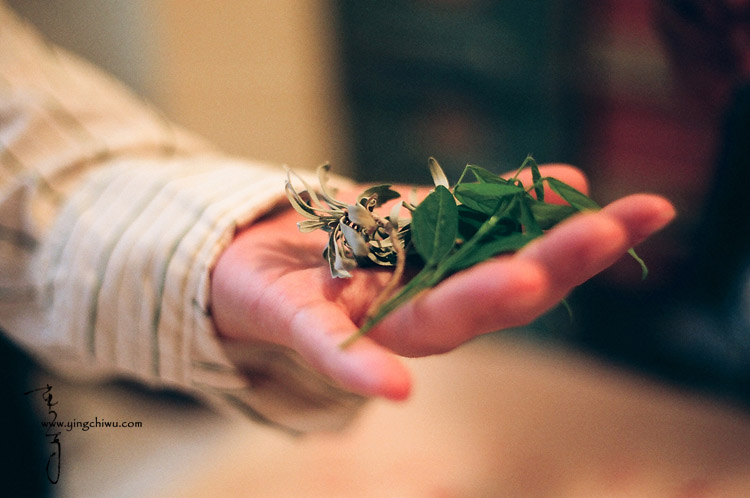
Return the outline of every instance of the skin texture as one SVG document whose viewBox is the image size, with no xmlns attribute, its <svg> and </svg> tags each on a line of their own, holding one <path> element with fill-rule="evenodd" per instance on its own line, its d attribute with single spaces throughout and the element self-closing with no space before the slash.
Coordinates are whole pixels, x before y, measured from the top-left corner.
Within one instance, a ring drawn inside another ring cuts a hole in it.
<svg viewBox="0 0 750 498">
<path fill-rule="evenodd" d="M 338 345 L 358 328 L 369 306 L 390 276 L 390 270 L 375 269 L 355 270 L 351 279 L 332 279 L 321 253 L 328 236 L 323 232 L 300 234 L 295 227 L 300 215 L 290 209 L 279 209 L 240 232 L 220 258 L 212 274 L 212 312 L 218 332 L 228 340 L 271 342 L 296 350 L 309 364 L 347 389 L 368 396 L 379 396 L 394 400 L 407 399 L 411 388 L 410 375 L 398 356 L 415 357 L 447 352 L 478 335 L 528 323 L 555 305 L 574 288 L 617 261 L 626 251 L 669 223 L 676 214 L 671 204 L 661 196 L 636 194 L 617 200 L 598 212 L 574 215 L 517 253 L 495 258 L 452 276 L 433 289 L 423 292 L 384 319 L 366 336 L 343 351 Z M 555 177 L 587 193 L 587 181 L 578 169 L 564 165 L 543 165 L 542 175 Z M 547 202 L 561 202 L 552 191 L 545 193 Z"/>
</svg>

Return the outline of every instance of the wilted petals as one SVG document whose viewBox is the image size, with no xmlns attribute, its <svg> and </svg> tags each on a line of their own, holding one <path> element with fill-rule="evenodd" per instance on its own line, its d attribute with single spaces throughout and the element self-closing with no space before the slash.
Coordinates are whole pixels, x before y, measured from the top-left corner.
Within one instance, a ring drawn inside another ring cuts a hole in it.
<svg viewBox="0 0 750 498">
<path fill-rule="evenodd" d="M 360 204 L 347 205 L 348 218 L 354 223 L 368 230 L 376 227 L 377 223 L 369 210 Z"/>
<path fill-rule="evenodd" d="M 404 201 L 400 201 L 392 207 L 388 217 L 391 224 L 395 230 L 398 230 L 399 224 L 399 215 Z"/>
<path fill-rule="evenodd" d="M 331 274 L 333 278 L 351 278 L 352 274 L 347 270 L 345 269 L 338 253 L 335 253 L 335 259 L 334 266 L 331 267 Z"/>
<path fill-rule="evenodd" d="M 326 223 L 319 219 L 301 221 L 297 223 L 298 230 L 302 233 L 307 233 L 312 232 L 318 229 L 325 229 Z"/>
<path fill-rule="evenodd" d="M 334 234 L 330 235 L 328 243 L 327 248 L 324 252 L 324 254 L 327 260 L 329 268 L 332 278 L 347 278 L 352 277 L 350 273 L 345 271 L 341 272 L 336 268 L 337 264 L 337 255 L 336 244 Z"/>
<path fill-rule="evenodd" d="M 357 203 L 366 204 L 362 202 L 363 199 L 374 198 L 374 203 L 373 207 L 378 207 L 389 201 L 400 197 L 400 193 L 392 189 L 390 184 L 384 184 L 380 185 L 376 185 L 369 188 L 360 194 L 357 199 Z"/>
<path fill-rule="evenodd" d="M 384 266 L 394 266 L 397 258 L 396 253 L 392 249 L 392 247 L 384 248 L 379 248 L 371 245 L 372 249 L 368 254 L 369 259 L 373 262 L 379 265 Z"/>
<path fill-rule="evenodd" d="M 340 221 L 339 224 L 341 230 L 348 245 L 356 256 L 364 257 L 368 255 L 369 251 L 369 247 L 362 235 L 353 228 Z"/>
<path fill-rule="evenodd" d="M 314 220 L 319 218 L 319 216 L 314 209 L 307 204 L 294 189 L 288 181 L 285 187 L 286 195 L 292 206 L 297 212 L 309 219 Z"/>
<path fill-rule="evenodd" d="M 435 158 L 430 157 L 428 162 L 431 175 L 435 186 L 443 186 L 447 189 L 451 189 L 447 178 L 444 172 Z"/>
<path fill-rule="evenodd" d="M 336 278 L 350 278 L 352 274 L 348 271 L 356 266 L 356 261 L 344 255 L 342 248 L 340 248 L 338 243 L 334 242 L 334 264 L 331 268 L 332 275 Z"/>
<path fill-rule="evenodd" d="M 306 190 L 311 199 L 311 203 L 314 208 L 323 210 L 325 209 L 320 202 L 315 192 L 307 183 L 302 177 L 292 170 L 287 168 L 287 184 L 292 184 L 291 176 L 293 175 L 303 184 L 305 192 Z"/>
<path fill-rule="evenodd" d="M 408 205 L 404 206 L 413 211 L 415 208 L 419 203 L 417 189 L 414 187 L 410 189 L 410 190 L 408 198 Z"/>
<path fill-rule="evenodd" d="M 342 209 L 347 205 L 335 199 L 336 189 L 331 189 L 328 184 L 328 174 L 331 166 L 327 164 L 320 165 L 317 170 L 318 178 L 324 200 L 333 208 Z"/>
</svg>

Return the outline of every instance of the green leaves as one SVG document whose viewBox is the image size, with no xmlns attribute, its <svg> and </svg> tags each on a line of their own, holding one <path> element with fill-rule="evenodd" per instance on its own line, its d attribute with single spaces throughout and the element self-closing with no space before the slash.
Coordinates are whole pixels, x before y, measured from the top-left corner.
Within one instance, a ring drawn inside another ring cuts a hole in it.
<svg viewBox="0 0 750 498">
<path fill-rule="evenodd" d="M 423 290 L 434 286 L 455 272 L 461 271 L 501 254 L 516 251 L 575 213 L 600 209 L 598 204 L 581 192 L 557 179 L 543 176 L 533 158 L 528 156 L 512 178 L 506 179 L 476 165 L 467 165 L 452 191 L 445 174 L 435 159 L 430 158 L 428 164 L 436 188 L 415 208 L 416 201 L 398 203 L 385 218 L 380 216 L 373 209 L 401 196 L 388 185 L 378 185 L 365 190 L 351 206 L 333 198 L 335 191 L 327 186 L 329 166 L 319 167 L 320 195 L 310 189 L 300 177 L 305 189 L 299 193 L 291 186 L 291 174 L 287 182 L 287 194 L 292 205 L 306 220 L 299 223 L 300 231 L 322 229 L 330 233 L 325 254 L 333 277 L 348 278 L 355 266 L 369 263 L 396 267 L 393 277 L 368 313 L 363 326 L 341 346 L 344 347 L 363 335 L 381 319 Z M 396 292 L 406 259 L 422 262 L 421 271 Z M 560 205 L 545 202 L 545 184 L 567 203 Z M 518 177 L 524 168 L 530 168 L 533 183 L 527 188 Z M 412 220 L 401 218 L 397 212 L 402 204 L 412 211 Z M 643 278 L 648 274 L 644 263 L 631 248 L 628 253 L 641 265 Z"/>
<path fill-rule="evenodd" d="M 464 170 L 457 184 L 458 185 L 462 184 L 464 178 L 468 173 L 472 174 L 477 182 L 482 183 L 507 183 L 507 180 L 504 179 L 484 168 L 474 165 L 467 165 Z"/>
<path fill-rule="evenodd" d="M 497 238 L 476 246 L 470 250 L 465 252 L 462 258 L 456 260 L 451 266 L 450 270 L 454 272 L 462 270 L 501 254 L 517 251 L 536 237 L 523 233 L 517 232 L 501 238 Z"/>
<path fill-rule="evenodd" d="M 551 228 L 556 224 L 579 211 L 575 207 L 568 205 L 563 205 L 551 204 L 530 199 L 529 204 L 530 208 L 537 223 L 542 230 L 547 230 Z"/>
<path fill-rule="evenodd" d="M 556 193 L 573 207 L 580 211 L 592 210 L 595 211 L 601 208 L 599 205 L 583 193 L 555 178 L 548 177 L 544 179 L 550 187 Z"/>
<path fill-rule="evenodd" d="M 454 194 L 457 200 L 467 207 L 479 212 L 490 215 L 494 213 L 497 208 L 499 203 L 504 197 L 516 195 L 525 193 L 523 188 L 508 182 L 501 183 L 466 183 L 457 185 L 454 189 Z"/>
<path fill-rule="evenodd" d="M 532 179 L 536 196 L 536 199 L 543 202 L 544 200 L 544 189 L 541 181 L 542 179 L 538 166 L 531 156 L 527 156 L 527 161 L 530 161 L 531 165 Z"/>
<path fill-rule="evenodd" d="M 426 266 L 432 266 L 449 253 L 455 244 L 458 227 L 458 213 L 454 197 L 446 187 L 439 185 L 422 201 L 413 213 L 411 225 L 412 241 L 417 251 L 424 261 Z"/>
</svg>

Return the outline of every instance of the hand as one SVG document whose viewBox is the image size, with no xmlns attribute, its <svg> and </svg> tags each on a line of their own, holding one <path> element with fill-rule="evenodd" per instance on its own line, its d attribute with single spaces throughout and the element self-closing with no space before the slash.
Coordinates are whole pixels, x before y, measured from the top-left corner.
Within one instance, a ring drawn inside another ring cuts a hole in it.
<svg viewBox="0 0 750 498">
<path fill-rule="evenodd" d="M 352 279 L 332 279 L 321 254 L 328 236 L 322 232 L 300 235 L 295 224 L 301 217 L 291 209 L 280 209 L 239 233 L 218 261 L 212 276 L 212 312 L 218 331 L 226 338 L 276 343 L 295 350 L 315 368 L 354 392 L 397 400 L 407 398 L 411 384 L 408 371 L 396 355 L 423 356 L 448 351 L 481 334 L 528 323 L 558 303 L 570 290 L 617 261 L 627 250 L 667 224 L 676 214 L 668 201 L 655 195 L 635 194 L 616 201 L 597 212 L 573 216 L 514 255 L 501 256 L 449 277 L 435 288 L 422 293 L 386 317 L 365 336 L 343 351 L 338 345 L 359 328 L 369 306 L 389 278 L 390 269 L 354 270 Z M 584 176 L 573 167 L 561 165 L 542 166 L 543 176 L 554 176 L 584 192 L 588 190 Z M 546 200 L 553 203 L 556 197 L 551 191 Z"/>
</svg>

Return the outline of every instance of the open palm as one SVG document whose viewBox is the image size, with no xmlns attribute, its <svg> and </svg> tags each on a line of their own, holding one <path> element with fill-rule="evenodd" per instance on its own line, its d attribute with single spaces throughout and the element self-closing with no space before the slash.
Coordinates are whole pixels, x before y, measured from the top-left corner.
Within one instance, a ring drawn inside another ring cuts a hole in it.
<svg viewBox="0 0 750 498">
<path fill-rule="evenodd" d="M 627 250 L 669 222 L 675 214 L 671 205 L 662 197 L 638 193 L 621 199 L 595 213 L 580 214 L 568 219 L 515 254 L 498 257 L 452 276 L 390 314 L 365 336 L 343 351 L 338 345 L 359 328 L 370 305 L 389 278 L 391 271 L 380 269 L 356 270 L 351 279 L 332 279 L 321 253 L 327 239 L 322 232 L 300 235 L 296 229 L 297 213 L 288 208 L 276 211 L 240 233 L 222 255 L 212 275 L 212 310 L 217 329 L 227 338 L 275 343 L 295 350 L 315 368 L 354 392 L 400 400 L 408 396 L 411 384 L 408 371 L 396 355 L 417 356 L 446 352 L 481 334 L 528 323 L 558 303 L 570 290 L 617 261 Z M 542 166 L 544 176 L 554 176 L 585 192 L 586 181 L 577 169 L 566 166 Z M 554 193 L 546 200 L 554 202 Z"/>
</svg>

